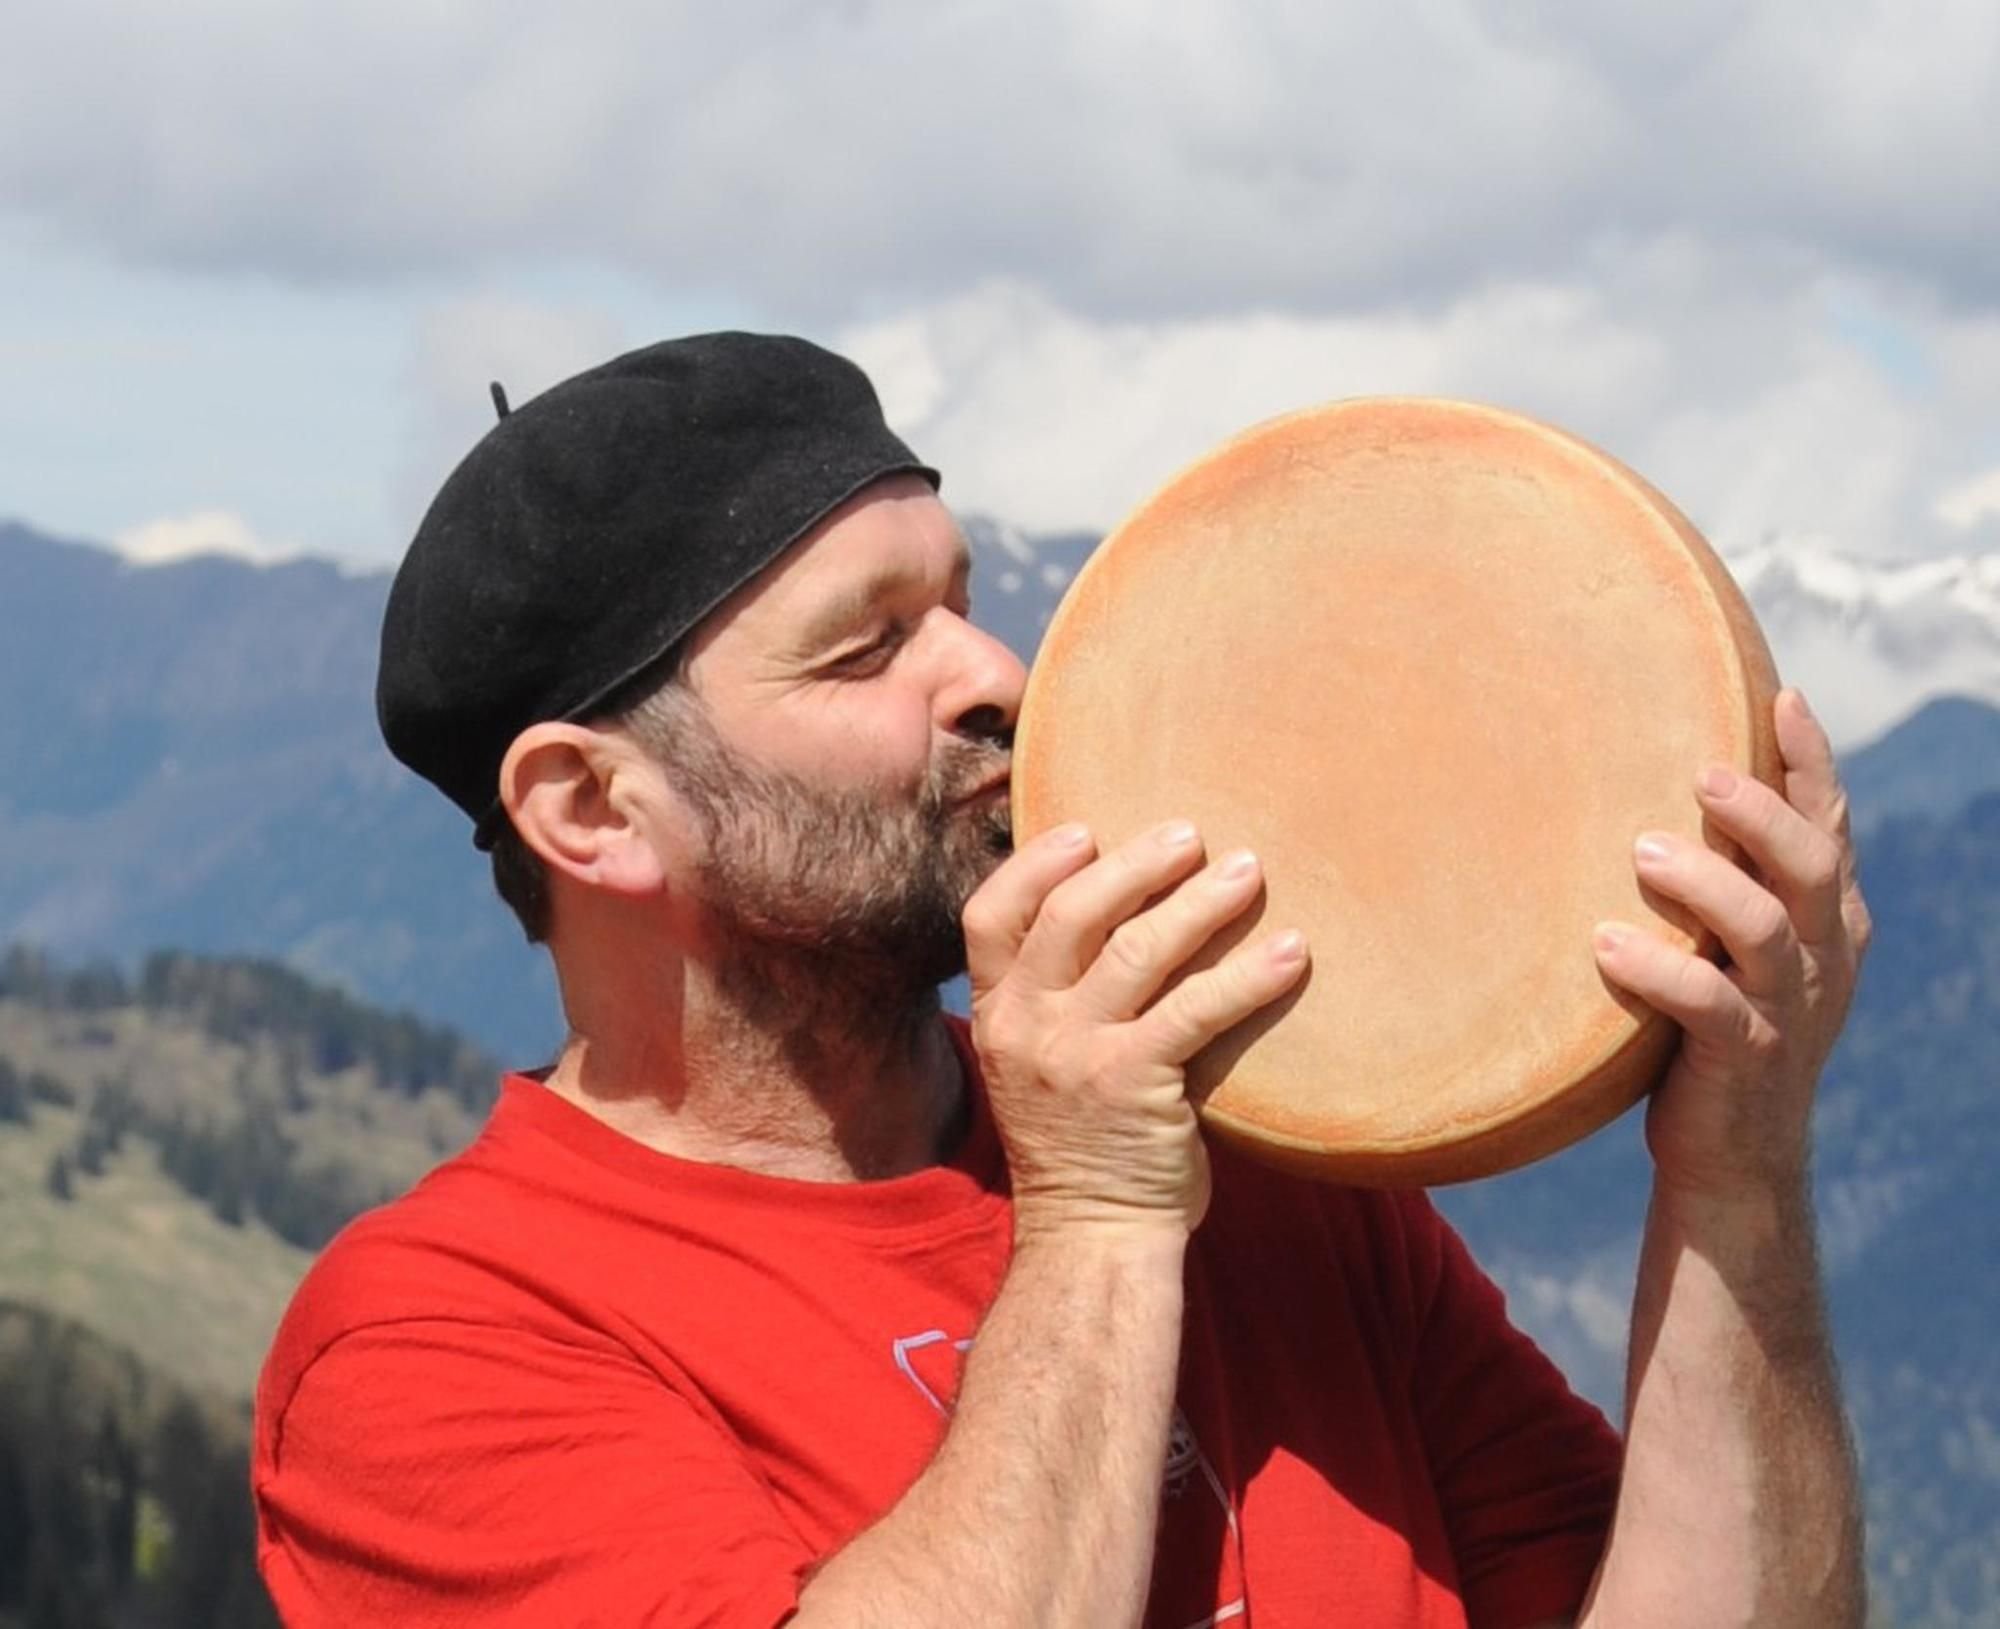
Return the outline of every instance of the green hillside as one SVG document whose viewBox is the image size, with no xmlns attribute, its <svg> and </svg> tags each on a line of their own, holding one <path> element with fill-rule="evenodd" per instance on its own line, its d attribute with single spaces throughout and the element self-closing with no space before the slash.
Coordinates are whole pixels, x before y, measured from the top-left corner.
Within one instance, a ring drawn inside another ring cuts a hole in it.
<svg viewBox="0 0 2000 1629">
<path fill-rule="evenodd" d="M 0 1295 L 79 1320 L 184 1385 L 246 1397 L 280 1311 L 315 1250 L 351 1215 L 404 1189 L 475 1131 L 498 1068 L 445 1031 L 373 1012 L 272 965 L 156 955 L 132 982 L 104 969 L 62 974 L 22 951 L 0 964 Z"/>
<path fill-rule="evenodd" d="M 473 1135 L 495 1086 L 497 1066 L 445 1030 L 371 1010 L 272 964 L 155 955 L 131 979 L 113 969 L 63 970 L 19 949 L 0 959 L 0 1629 L 138 1629 L 151 1625 L 235 1629 L 273 1621 L 255 1574 L 246 1464 L 249 1394 L 280 1314 L 317 1248 L 354 1213 L 401 1190 Z"/>
</svg>

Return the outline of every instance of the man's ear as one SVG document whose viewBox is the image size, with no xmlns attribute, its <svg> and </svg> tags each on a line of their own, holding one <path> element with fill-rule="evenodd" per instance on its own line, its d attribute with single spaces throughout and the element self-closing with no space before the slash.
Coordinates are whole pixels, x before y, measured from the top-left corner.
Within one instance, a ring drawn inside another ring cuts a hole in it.
<svg viewBox="0 0 2000 1629">
<path fill-rule="evenodd" d="M 550 869 L 596 889 L 633 896 L 655 893 L 665 884 L 665 872 L 643 817 L 648 800 L 637 783 L 646 773 L 642 757 L 625 738 L 575 723 L 546 722 L 533 725 L 514 738 L 500 772 L 500 798 L 519 836 Z"/>
</svg>

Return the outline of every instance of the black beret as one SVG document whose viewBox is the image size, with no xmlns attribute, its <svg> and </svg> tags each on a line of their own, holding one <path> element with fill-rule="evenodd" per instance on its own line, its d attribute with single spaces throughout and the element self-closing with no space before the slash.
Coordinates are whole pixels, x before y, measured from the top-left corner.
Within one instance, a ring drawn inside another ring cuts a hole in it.
<svg viewBox="0 0 2000 1629">
<path fill-rule="evenodd" d="M 475 842 L 488 848 L 499 827 L 498 772 L 514 737 L 535 721 L 586 718 L 669 651 L 710 612 L 851 495 L 899 471 L 939 481 L 886 426 L 872 385 L 856 365 L 798 338 L 720 332 L 664 342 L 627 354 L 561 383 L 502 418 L 450 475 L 425 517 L 391 587 L 382 634 L 376 708 L 384 735 L 395 756 L 439 787 L 475 820 Z"/>
</svg>

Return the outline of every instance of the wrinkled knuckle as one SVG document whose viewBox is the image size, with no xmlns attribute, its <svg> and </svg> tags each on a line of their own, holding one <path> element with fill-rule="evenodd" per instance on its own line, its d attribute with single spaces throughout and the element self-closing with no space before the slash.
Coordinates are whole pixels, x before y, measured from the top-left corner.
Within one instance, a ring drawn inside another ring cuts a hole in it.
<svg viewBox="0 0 2000 1629">
<path fill-rule="evenodd" d="M 1129 1076 L 1130 1064 L 1122 1050 L 1099 1045 L 1089 1049 L 1077 1067 L 1076 1075 L 1085 1090 L 1091 1095 L 1103 1100 L 1114 1099 L 1123 1089 Z"/>
<path fill-rule="evenodd" d="M 1259 980 L 1256 965 L 1246 956 L 1237 956 L 1218 967 L 1214 1016 L 1218 1027 L 1234 1020 L 1255 1005 L 1259 989 Z"/>
<path fill-rule="evenodd" d="M 1839 883 L 1841 868 L 1841 851 L 1839 845 L 1828 839 L 1812 845 L 1802 860 L 1800 868 L 1801 881 L 1808 889 L 1818 892 L 1830 890 Z"/>
<path fill-rule="evenodd" d="M 1747 805 L 1744 812 L 1749 829 L 1767 840 L 1778 838 L 1798 815 L 1782 796 L 1760 781 L 1751 780 L 1744 783 Z"/>
<path fill-rule="evenodd" d="M 1150 971 L 1157 953 L 1157 934 L 1137 922 L 1127 922 L 1114 931 L 1106 943 L 1104 953 L 1119 970 L 1131 975 L 1145 975 Z"/>
<path fill-rule="evenodd" d="M 1240 1000 L 1249 980 L 1241 950 L 1223 959 L 1203 974 L 1199 981 L 1201 1000 L 1204 1011 L 1211 1014 L 1219 1012 Z"/>
<path fill-rule="evenodd" d="M 1153 1014 L 1147 1027 L 1149 1055 L 1157 1057 L 1176 1057 L 1196 1047 L 1204 1033 L 1204 1027 L 1197 1008 L 1185 1000 L 1164 1005 Z"/>
<path fill-rule="evenodd" d="M 1692 1009 L 1702 1009 L 1714 1005 L 1719 976 L 1714 967 L 1706 961 L 1691 959 L 1682 963 L 1673 978 L 1673 995 L 1680 1004 Z"/>
<path fill-rule="evenodd" d="M 1228 1006 L 1231 974 L 1227 966 L 1215 968 L 1183 985 L 1177 1011 L 1181 1040 L 1191 1042 L 1204 1040 L 1215 1032 L 1221 1014 Z"/>
<path fill-rule="evenodd" d="M 969 898 L 961 914 L 961 927 L 967 941 L 982 944 L 999 939 L 1002 933 L 1000 912 L 996 903 L 983 887 Z"/>
<path fill-rule="evenodd" d="M 1059 889 L 1045 901 L 1039 914 L 1041 922 L 1059 935 L 1066 937 L 1080 933 L 1086 924 L 1088 914 L 1083 904 L 1073 892 Z"/>
<path fill-rule="evenodd" d="M 1747 916 L 1746 931 L 1749 944 L 1757 950 L 1768 953 L 1782 951 L 1793 937 L 1790 916 L 1780 902 L 1766 894 L 1750 908 Z"/>
<path fill-rule="evenodd" d="M 1103 856 L 1097 863 L 1097 869 L 1105 883 L 1118 890 L 1129 889 L 1144 869 L 1140 859 L 1128 845 Z"/>
<path fill-rule="evenodd" d="M 975 1045 L 982 1056 L 1015 1058 L 1025 1050 L 1028 1028 L 1022 1020 L 1018 1003 L 1007 998 L 1004 992 L 996 989 L 974 1003 L 973 1016 Z"/>
</svg>

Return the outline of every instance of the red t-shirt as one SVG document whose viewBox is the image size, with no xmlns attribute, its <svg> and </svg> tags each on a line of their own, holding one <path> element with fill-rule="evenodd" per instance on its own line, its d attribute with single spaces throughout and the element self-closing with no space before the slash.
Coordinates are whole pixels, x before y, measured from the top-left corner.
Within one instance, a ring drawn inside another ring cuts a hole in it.
<svg viewBox="0 0 2000 1629">
<path fill-rule="evenodd" d="M 948 1425 L 963 1357 L 1008 1265 L 1011 1227 L 1003 1158 L 977 1093 L 973 1127 L 955 1163 L 884 1183 L 816 1185 L 679 1160 L 647 1150 L 525 1077 L 512 1077 L 479 1140 L 395 1202 L 355 1222 L 321 1255 L 284 1320 L 258 1386 L 253 1475 L 265 1580 L 290 1625 L 691 1625 L 769 1629 L 788 1615 L 806 1570 L 888 1509 L 924 1468 Z M 1182 1368 L 1147 1629 L 1245 1623 L 1256 1629 L 1517 1629 L 1576 1610 L 1609 1528 L 1620 1450 L 1612 1430 L 1505 1319 L 1500 1297 L 1424 1198 L 1319 1187 L 1244 1164 L 1216 1149 L 1214 1202 L 1190 1249 Z"/>
</svg>

